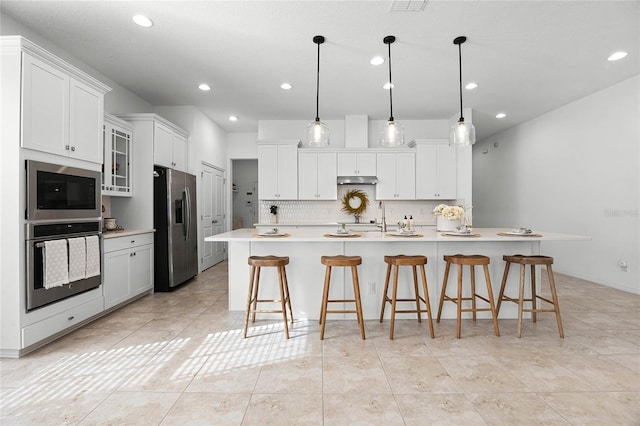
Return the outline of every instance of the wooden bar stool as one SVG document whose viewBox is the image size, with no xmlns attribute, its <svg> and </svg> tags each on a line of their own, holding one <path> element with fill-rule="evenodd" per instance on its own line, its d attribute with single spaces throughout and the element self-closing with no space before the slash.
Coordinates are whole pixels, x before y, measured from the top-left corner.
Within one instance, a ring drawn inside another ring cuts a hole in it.
<svg viewBox="0 0 640 426">
<path fill-rule="evenodd" d="M 445 255 L 444 258 L 446 265 L 441 294 L 437 318 L 437 322 L 440 322 L 442 307 L 445 300 L 456 303 L 457 307 L 457 328 L 456 337 L 460 339 L 461 329 L 461 312 L 472 312 L 474 322 L 476 319 L 476 312 L 487 311 L 491 311 L 496 336 L 500 336 L 499 331 L 497 317 L 488 267 L 490 261 L 490 257 L 479 255 L 465 255 L 457 254 L 455 255 Z M 457 298 L 453 298 L 446 295 L 446 291 L 451 264 L 458 264 Z M 487 287 L 488 299 L 476 293 L 475 280 L 475 266 L 482 266 L 484 271 L 486 285 Z M 462 296 L 463 266 L 470 266 L 471 296 L 466 298 Z M 476 305 L 476 297 L 490 304 L 488 308 L 478 308 Z M 471 309 L 462 309 L 462 301 L 470 300 L 472 305 Z"/>
<path fill-rule="evenodd" d="M 327 313 L 356 313 L 361 333 L 362 339 L 365 339 L 365 333 L 360 295 L 359 283 L 357 270 L 357 266 L 363 262 L 361 256 L 347 256 L 339 255 L 337 256 L 321 256 L 321 263 L 326 266 L 326 270 L 324 283 L 323 298 L 320 318 L 321 330 L 320 339 L 324 340 L 324 335 Z M 350 267 L 351 269 L 354 292 L 354 299 L 329 299 L 329 294 L 331 274 L 332 267 Z M 328 310 L 328 303 L 344 303 L 346 302 L 355 302 L 355 310 Z"/>
<path fill-rule="evenodd" d="M 499 311 L 503 300 L 510 301 L 518 304 L 518 337 L 521 337 L 523 312 L 531 312 L 533 323 L 537 320 L 536 316 L 537 312 L 555 312 L 560 337 L 564 338 L 557 294 L 552 268 L 553 258 L 548 256 L 534 255 L 525 256 L 517 254 L 515 255 L 504 255 L 502 259 L 506 262 L 496 311 Z M 505 288 L 511 263 L 515 263 L 520 264 L 520 276 L 519 295 L 517 299 L 509 297 L 504 295 Z M 545 265 L 547 270 L 552 299 L 550 300 L 539 295 L 536 290 L 536 265 Z M 531 298 L 524 298 L 525 275 L 526 265 L 531 265 L 530 281 L 531 285 Z M 552 305 L 554 309 L 539 309 L 537 306 L 537 298 Z M 525 309 L 524 307 L 524 302 L 531 302 L 531 309 Z"/>
<path fill-rule="evenodd" d="M 248 264 L 251 265 L 251 272 L 244 327 L 244 336 L 246 339 L 249 319 L 249 314 L 252 313 L 252 322 L 255 323 L 256 313 L 282 313 L 284 322 L 284 327 L 286 338 L 289 339 L 289 334 L 286 307 L 288 307 L 292 325 L 293 323 L 293 318 L 285 267 L 289 262 L 289 257 L 265 256 L 252 256 L 248 258 Z M 264 267 L 276 267 L 278 272 L 280 299 L 259 299 L 258 296 L 260 276 L 260 270 Z M 260 303 L 280 303 L 282 309 L 267 310 L 257 309 L 257 304 Z"/>
<path fill-rule="evenodd" d="M 410 256 L 402 255 L 384 256 L 384 260 L 387 265 L 387 270 L 381 310 L 380 317 L 380 323 L 382 323 L 387 302 L 391 304 L 391 308 L 390 339 L 392 340 L 394 336 L 395 313 L 417 313 L 418 322 L 421 322 L 421 312 L 427 312 L 431 338 L 434 338 L 434 333 L 432 321 L 432 317 L 425 270 L 425 266 L 427 263 L 427 257 L 419 255 Z M 397 294 L 399 266 L 411 266 L 413 273 L 413 281 L 415 298 L 409 299 L 398 299 Z M 415 309 L 396 310 L 396 302 L 415 302 L 416 306 Z M 420 267 L 424 297 L 420 296 L 418 285 L 417 267 Z M 388 291 L 392 266 L 394 270 L 394 274 L 392 294 L 391 298 L 388 297 Z M 425 309 L 421 309 L 420 300 L 425 304 Z"/>
</svg>

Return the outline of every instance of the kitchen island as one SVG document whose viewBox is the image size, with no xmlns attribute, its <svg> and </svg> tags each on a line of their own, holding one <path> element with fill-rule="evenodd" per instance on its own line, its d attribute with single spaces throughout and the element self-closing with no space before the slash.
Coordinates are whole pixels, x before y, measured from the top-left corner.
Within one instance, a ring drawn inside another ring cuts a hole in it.
<svg viewBox="0 0 640 426">
<path fill-rule="evenodd" d="M 416 228 L 416 236 L 394 236 L 391 231 L 386 233 L 376 230 L 353 231 L 351 237 L 335 237 L 336 226 L 324 228 L 308 227 L 278 227 L 281 236 L 261 236 L 257 228 L 241 229 L 208 237 L 204 241 L 228 242 L 229 298 L 229 310 L 242 312 L 245 308 L 250 271 L 247 261 L 247 257 L 265 255 L 288 256 L 290 260 L 287 271 L 294 317 L 315 319 L 319 317 L 325 268 L 320 262 L 321 255 L 359 255 L 364 260 L 359 268 L 359 276 L 364 319 L 374 319 L 379 317 L 386 272 L 385 255 L 425 255 L 429 259 L 426 268 L 430 300 L 434 315 L 437 311 L 445 266 L 443 254 L 481 254 L 491 257 L 490 272 L 495 297 L 500 289 L 504 265 L 502 256 L 506 254 L 518 254 L 529 255 L 540 254 L 540 244 L 545 241 L 565 241 L 570 242 L 587 241 L 588 237 L 533 230 L 538 236 L 513 235 L 508 236 L 498 235 L 511 230 L 503 228 L 475 228 L 471 236 L 448 236 L 432 227 Z M 336 268 L 332 274 L 331 298 L 349 298 L 352 294 L 350 274 L 342 268 Z M 276 274 L 274 268 L 266 268 L 262 271 L 260 292 L 267 298 L 277 298 Z M 410 268 L 401 268 L 399 281 L 398 298 L 409 296 L 413 288 Z M 515 318 L 517 314 L 516 304 L 506 303 L 501 309 L 499 318 Z M 517 294 L 518 273 L 512 272 L 509 276 L 507 291 Z M 443 318 L 455 318 L 455 304 L 447 303 L 443 309 Z M 480 294 L 484 294 L 481 289 L 485 288 L 483 275 L 478 271 L 476 278 Z M 415 314 L 398 314 L 397 318 L 415 318 Z M 490 313 L 478 313 L 479 318 L 488 318 Z M 449 280 L 455 280 L 457 272 L 453 269 Z M 354 314 L 347 314 L 344 318 L 355 318 Z M 469 278 L 465 270 L 465 281 Z M 264 231 L 270 228 L 259 228 Z"/>
</svg>

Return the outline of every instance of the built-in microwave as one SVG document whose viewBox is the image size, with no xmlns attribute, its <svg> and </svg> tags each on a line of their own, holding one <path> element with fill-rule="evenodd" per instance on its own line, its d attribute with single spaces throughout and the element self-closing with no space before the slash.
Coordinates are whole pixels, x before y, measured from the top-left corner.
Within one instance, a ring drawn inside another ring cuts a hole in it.
<svg viewBox="0 0 640 426">
<path fill-rule="evenodd" d="M 49 220 L 101 218 L 101 172 L 73 167 L 52 164 L 30 160 L 26 160 L 27 189 L 26 220 Z"/>
</svg>

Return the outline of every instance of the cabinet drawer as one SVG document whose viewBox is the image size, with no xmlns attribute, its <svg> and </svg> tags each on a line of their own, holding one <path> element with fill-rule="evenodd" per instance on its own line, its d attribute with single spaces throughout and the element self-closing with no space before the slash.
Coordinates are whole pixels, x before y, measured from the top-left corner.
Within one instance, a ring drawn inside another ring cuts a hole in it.
<svg viewBox="0 0 640 426">
<path fill-rule="evenodd" d="M 142 245 L 153 244 L 153 233 L 145 233 L 141 234 L 138 234 L 112 238 L 105 238 L 103 241 L 104 252 L 106 253 L 138 246 Z"/>
<path fill-rule="evenodd" d="M 81 305 L 59 313 L 53 316 L 23 328 L 22 331 L 22 347 L 25 348 L 79 323 L 99 313 L 103 310 L 103 297 L 98 297 Z"/>
</svg>

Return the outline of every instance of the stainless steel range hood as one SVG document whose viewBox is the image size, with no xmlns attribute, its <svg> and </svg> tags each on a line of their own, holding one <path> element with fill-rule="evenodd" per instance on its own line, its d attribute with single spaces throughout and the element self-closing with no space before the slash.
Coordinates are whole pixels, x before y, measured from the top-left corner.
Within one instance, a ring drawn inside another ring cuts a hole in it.
<svg viewBox="0 0 640 426">
<path fill-rule="evenodd" d="M 337 185 L 374 185 L 378 183 L 378 180 L 376 176 L 337 176 Z"/>
</svg>

